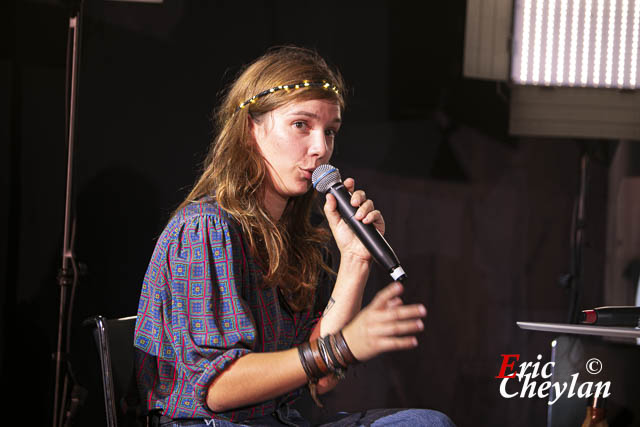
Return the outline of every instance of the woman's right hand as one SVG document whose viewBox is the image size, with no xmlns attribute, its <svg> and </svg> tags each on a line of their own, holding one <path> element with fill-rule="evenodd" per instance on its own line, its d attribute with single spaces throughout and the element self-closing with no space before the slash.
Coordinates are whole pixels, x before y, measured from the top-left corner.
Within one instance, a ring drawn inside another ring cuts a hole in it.
<svg viewBox="0 0 640 427">
<path fill-rule="evenodd" d="M 353 355 L 360 361 L 366 361 L 384 352 L 415 348 L 418 343 L 417 339 L 414 335 L 425 328 L 421 319 L 426 316 L 426 309 L 422 304 L 404 305 L 400 297 L 404 287 L 398 282 L 394 282 L 378 292 L 370 304 L 363 309 L 343 330 L 343 335 Z"/>
</svg>

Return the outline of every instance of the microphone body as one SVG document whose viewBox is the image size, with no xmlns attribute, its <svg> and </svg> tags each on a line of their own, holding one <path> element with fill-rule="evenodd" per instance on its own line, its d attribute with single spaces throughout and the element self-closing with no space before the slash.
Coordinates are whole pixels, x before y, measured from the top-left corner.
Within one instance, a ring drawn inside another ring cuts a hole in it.
<svg viewBox="0 0 640 427">
<path fill-rule="evenodd" d="M 590 310 L 583 310 L 580 319 L 581 323 L 588 324 L 608 326 L 625 326 L 636 327 L 640 326 L 640 307 L 636 306 L 606 306 L 604 307 L 600 307 Z"/>
<path fill-rule="evenodd" d="M 393 280 L 402 281 L 406 279 L 406 274 L 400 265 L 399 260 L 390 246 L 373 224 L 365 224 L 355 218 L 356 208 L 350 204 L 351 195 L 342 182 L 337 169 L 329 165 L 321 165 L 314 171 L 312 180 L 315 188 L 319 191 L 325 193 L 330 193 L 336 198 L 338 211 L 342 218 L 351 228 L 358 238 L 371 254 L 375 261 L 385 269 L 391 276 Z"/>
</svg>

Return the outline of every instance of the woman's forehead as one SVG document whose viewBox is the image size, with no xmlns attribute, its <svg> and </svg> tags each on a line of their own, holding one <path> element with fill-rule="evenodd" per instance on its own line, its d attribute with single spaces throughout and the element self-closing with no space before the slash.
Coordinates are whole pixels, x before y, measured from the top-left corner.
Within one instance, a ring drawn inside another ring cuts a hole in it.
<svg viewBox="0 0 640 427">
<path fill-rule="evenodd" d="M 304 113 L 331 119 L 340 119 L 341 113 L 339 104 L 337 101 L 325 99 L 303 99 L 301 100 L 293 100 L 275 109 L 278 114 L 287 115 L 300 113 Z"/>
</svg>

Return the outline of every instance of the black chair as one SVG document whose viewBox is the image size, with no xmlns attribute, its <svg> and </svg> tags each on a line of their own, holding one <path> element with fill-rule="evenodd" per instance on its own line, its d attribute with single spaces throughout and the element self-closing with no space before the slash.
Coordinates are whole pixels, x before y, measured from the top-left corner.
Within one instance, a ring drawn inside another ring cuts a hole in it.
<svg viewBox="0 0 640 427">
<path fill-rule="evenodd" d="M 105 403 L 106 423 L 108 427 L 127 426 L 142 426 L 146 424 L 146 420 L 141 416 L 142 412 L 135 379 L 134 360 L 135 356 L 133 342 L 136 317 L 134 316 L 115 319 L 107 319 L 102 316 L 96 316 L 87 319 L 83 322 L 85 326 L 91 327 L 100 358 Z"/>
</svg>

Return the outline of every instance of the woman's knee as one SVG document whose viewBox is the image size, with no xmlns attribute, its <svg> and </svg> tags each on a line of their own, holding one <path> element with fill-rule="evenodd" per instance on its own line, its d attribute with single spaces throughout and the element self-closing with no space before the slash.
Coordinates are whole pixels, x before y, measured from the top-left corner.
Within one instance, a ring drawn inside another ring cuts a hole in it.
<svg viewBox="0 0 640 427">
<path fill-rule="evenodd" d="M 394 426 L 418 426 L 441 427 L 455 427 L 455 425 L 447 415 L 438 411 L 425 409 L 407 409 L 395 413 L 377 420 L 371 425 L 375 427 Z"/>
</svg>

